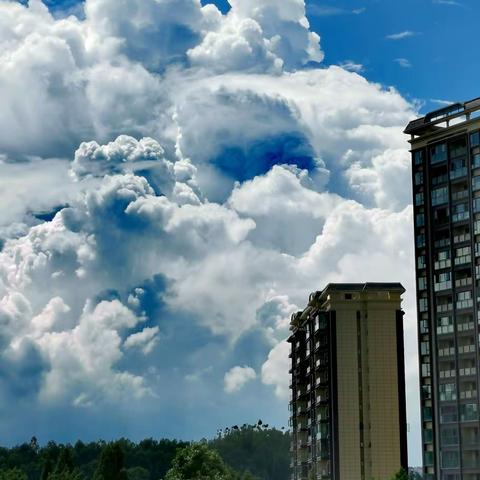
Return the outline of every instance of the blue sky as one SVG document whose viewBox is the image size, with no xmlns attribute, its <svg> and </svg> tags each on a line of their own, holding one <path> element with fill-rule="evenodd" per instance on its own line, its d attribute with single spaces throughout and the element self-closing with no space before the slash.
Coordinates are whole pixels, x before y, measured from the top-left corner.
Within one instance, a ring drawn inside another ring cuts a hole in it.
<svg viewBox="0 0 480 480">
<path fill-rule="evenodd" d="M 479 65 L 473 53 L 461 48 L 465 42 L 475 45 L 477 7 L 471 2 L 434 1 L 309 3 L 293 0 L 231 0 L 231 11 L 225 5 L 201 7 L 195 0 L 87 0 L 85 12 L 74 2 L 49 2 L 50 11 L 38 0 L 26 4 L 0 0 L 0 83 L 4 99 L 0 112 L 0 444 L 10 445 L 37 436 L 40 441 L 159 436 L 197 438 L 214 435 L 218 428 L 262 419 L 272 425 L 288 425 L 289 316 L 305 304 L 311 291 L 322 289 L 328 282 L 401 281 L 407 289 L 404 300 L 410 459 L 413 466 L 421 463 L 413 244 L 409 154 L 403 127 L 422 110 L 442 105 L 431 101 L 474 98 Z"/>
<path fill-rule="evenodd" d="M 363 66 L 362 73 L 372 81 L 396 88 L 409 99 L 422 101 L 422 113 L 442 105 L 434 100 L 446 101 L 465 101 L 478 96 L 478 90 L 474 81 L 480 74 L 480 64 L 475 61 L 474 46 L 478 40 L 476 33 L 476 24 L 480 14 L 480 4 L 472 0 L 406 0 L 400 2 L 393 0 L 376 0 L 327 2 L 311 0 L 307 3 L 307 14 L 313 30 L 321 33 L 323 46 L 326 53 L 325 64 L 343 64 L 348 61 Z M 46 4 L 56 12 L 61 12 L 79 3 L 78 0 L 46 0 Z M 227 0 L 202 0 L 203 4 L 214 3 L 223 12 L 228 12 L 230 8 Z M 405 37 L 395 40 L 386 37 L 407 32 Z"/>
</svg>

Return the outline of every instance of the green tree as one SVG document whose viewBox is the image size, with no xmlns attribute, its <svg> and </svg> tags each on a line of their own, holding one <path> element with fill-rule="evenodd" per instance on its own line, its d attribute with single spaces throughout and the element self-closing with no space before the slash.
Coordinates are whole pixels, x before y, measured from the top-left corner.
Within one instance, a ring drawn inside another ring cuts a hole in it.
<svg viewBox="0 0 480 480">
<path fill-rule="evenodd" d="M 127 469 L 126 472 L 128 480 L 150 480 L 151 476 L 150 477 L 150 472 L 146 469 L 142 467 L 137 466 Z"/>
<path fill-rule="evenodd" d="M 51 461 L 48 457 L 44 463 L 41 475 L 40 480 L 48 480 L 49 476 L 53 473 L 53 469 L 54 470 L 52 461 Z"/>
<path fill-rule="evenodd" d="M 196 443 L 180 449 L 173 460 L 172 468 L 167 473 L 165 480 L 234 480 L 239 477 L 233 473 L 225 464 L 218 453 L 210 448 L 204 443 Z"/>
<path fill-rule="evenodd" d="M 410 477 L 409 476 L 408 472 L 404 469 L 402 468 L 401 470 L 394 475 L 391 479 L 392 480 L 409 480 Z"/>
<path fill-rule="evenodd" d="M 101 453 L 98 465 L 93 477 L 93 480 L 127 480 L 127 475 L 124 466 L 124 453 L 119 442 L 106 444 Z"/>
<path fill-rule="evenodd" d="M 60 452 L 54 471 L 55 474 L 59 474 L 65 472 L 72 473 L 75 467 L 73 453 L 73 449 L 69 446 L 65 446 Z"/>
<path fill-rule="evenodd" d="M 0 471 L 0 480 L 28 480 L 27 476 L 21 469 L 17 468 L 13 468 L 8 470 Z"/>
<path fill-rule="evenodd" d="M 270 428 L 266 425 L 257 423 L 256 425 L 249 425 L 245 424 L 240 427 L 236 426 L 220 431 L 216 439 L 208 444 L 218 452 L 227 465 L 237 471 L 242 472 L 246 471 L 263 480 L 290 480 L 290 436 L 288 432 Z"/>
<path fill-rule="evenodd" d="M 84 480 L 84 478 L 78 470 L 75 470 L 71 472 L 67 470 L 65 470 L 61 472 L 53 472 L 53 473 L 49 475 L 48 480 Z"/>
</svg>

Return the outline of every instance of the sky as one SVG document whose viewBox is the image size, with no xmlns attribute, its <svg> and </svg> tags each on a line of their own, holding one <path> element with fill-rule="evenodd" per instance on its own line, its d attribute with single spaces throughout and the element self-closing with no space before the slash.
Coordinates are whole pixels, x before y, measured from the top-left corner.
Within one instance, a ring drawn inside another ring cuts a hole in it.
<svg viewBox="0 0 480 480">
<path fill-rule="evenodd" d="M 473 22 L 479 7 L 470 2 L 438 1 L 306 3 L 302 0 L 231 0 L 217 6 L 193 0 L 88 0 L 84 3 L 0 0 L 0 397 L 0 444 L 11 445 L 37 437 L 40 442 L 155 437 L 194 439 L 213 436 L 219 428 L 259 420 L 280 427 L 288 424 L 288 331 L 290 315 L 306 304 L 309 293 L 331 282 L 401 281 L 408 290 L 404 297 L 410 464 L 421 464 L 409 152 L 403 128 L 415 116 L 446 101 L 478 96 L 473 87 L 478 71 L 471 52 L 460 47 L 474 32 Z"/>
</svg>

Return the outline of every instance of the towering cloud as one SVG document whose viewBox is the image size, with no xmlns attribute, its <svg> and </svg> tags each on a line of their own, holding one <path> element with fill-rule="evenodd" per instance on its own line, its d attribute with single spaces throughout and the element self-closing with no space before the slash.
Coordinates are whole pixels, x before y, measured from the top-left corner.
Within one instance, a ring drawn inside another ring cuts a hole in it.
<svg viewBox="0 0 480 480">
<path fill-rule="evenodd" d="M 84 15 L 55 18 L 40 0 L 30 0 L 28 5 L 0 0 L 0 193 L 0 402 L 6 426 L 3 444 L 18 441 L 31 434 L 68 440 L 84 435 L 209 435 L 213 421 L 228 424 L 265 417 L 271 423 L 286 422 L 288 318 L 309 293 L 331 281 L 401 280 L 410 291 L 406 301 L 408 335 L 415 335 L 409 193 L 403 186 L 409 183 L 408 161 L 401 129 L 415 109 L 393 89 L 386 89 L 340 67 L 324 67 L 319 35 L 310 29 L 303 0 L 231 0 L 228 14 L 194 0 L 85 0 Z M 52 426 L 53 409 L 69 413 L 70 424 Z M 247 394 L 250 382 L 259 390 L 253 406 Z M 415 391 L 415 361 L 408 364 L 410 384 Z M 36 425 L 38 432 L 29 432 L 32 417 L 46 419 Z M 123 412 L 135 411 L 136 425 L 130 424 Z M 10 409 L 11 398 L 22 399 L 20 408 Z M 159 418 L 158 429 L 152 429 L 151 417 Z M 86 429 L 88 424 L 99 425 L 95 432 Z M 255 418 L 248 418 L 255 405 Z"/>
</svg>

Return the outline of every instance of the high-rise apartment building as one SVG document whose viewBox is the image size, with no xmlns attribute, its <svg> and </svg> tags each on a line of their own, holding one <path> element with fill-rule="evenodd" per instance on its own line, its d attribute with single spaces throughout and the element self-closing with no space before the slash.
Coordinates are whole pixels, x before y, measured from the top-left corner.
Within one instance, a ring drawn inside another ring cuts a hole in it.
<svg viewBox="0 0 480 480">
<path fill-rule="evenodd" d="M 480 237 L 480 98 L 463 104 L 459 103 L 430 113 L 408 125 L 404 132 L 411 135 L 416 261 L 418 324 L 420 367 L 423 454 L 425 479 L 440 480 L 480 480 L 479 365 Z"/>
<path fill-rule="evenodd" d="M 374 479 L 387 480 L 402 467 L 408 468 L 407 453 L 404 360 L 403 327 L 403 313 L 401 309 L 401 296 L 405 289 L 399 283 L 330 284 L 321 292 L 312 293 L 307 307 L 292 316 L 290 337 L 292 366 L 291 371 L 291 382 L 292 476 L 292 480 L 369 480 Z"/>
</svg>

